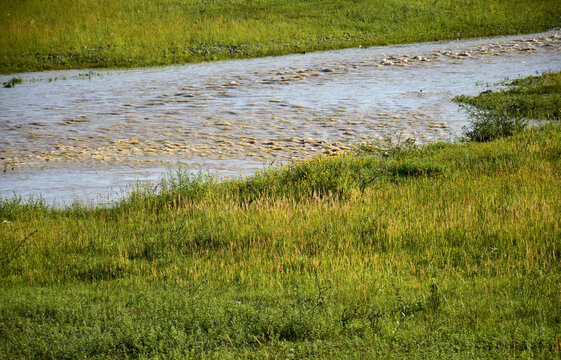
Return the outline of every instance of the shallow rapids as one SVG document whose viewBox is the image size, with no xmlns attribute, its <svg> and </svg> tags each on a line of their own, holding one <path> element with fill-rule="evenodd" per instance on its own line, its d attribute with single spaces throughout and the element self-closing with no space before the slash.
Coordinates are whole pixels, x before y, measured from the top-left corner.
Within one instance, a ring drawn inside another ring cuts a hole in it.
<svg viewBox="0 0 561 360">
<path fill-rule="evenodd" d="M 101 202 L 110 201 L 123 194 L 126 187 L 138 181 L 157 181 L 163 173 L 178 166 L 221 176 L 236 176 L 250 174 L 271 164 L 331 155 L 347 151 L 355 144 L 373 137 L 415 138 L 417 143 L 454 139 L 467 121 L 466 115 L 451 99 L 458 94 L 473 95 L 500 81 L 544 72 L 561 70 L 561 29 L 538 34 L 488 39 L 353 49 L 278 57 L 131 70 L 84 70 L 0 75 L 0 83 L 19 76 L 24 82 L 12 88 L 0 88 L 0 196 L 7 197 L 17 194 L 25 196 L 41 194 L 49 203 L 67 204 L 76 199 Z"/>
</svg>

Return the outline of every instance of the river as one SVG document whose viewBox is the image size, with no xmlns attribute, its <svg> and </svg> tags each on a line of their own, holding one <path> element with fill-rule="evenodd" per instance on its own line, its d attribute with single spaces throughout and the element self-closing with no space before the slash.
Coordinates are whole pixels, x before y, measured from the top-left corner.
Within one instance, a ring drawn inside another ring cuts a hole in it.
<svg viewBox="0 0 561 360">
<path fill-rule="evenodd" d="M 496 88 L 500 81 L 561 69 L 561 30 L 553 30 L 545 33 L 484 39 L 351 49 L 276 57 L 125 70 L 77 70 L 1 75 L 0 83 L 19 76 L 24 81 L 12 88 L 0 88 L 0 197 L 23 196 L 42 196 L 48 203 L 60 206 L 79 200 L 85 202 L 108 203 L 123 195 L 138 182 L 156 182 L 166 173 L 178 167 L 219 176 L 244 176 L 274 164 L 336 154 L 351 149 L 354 144 L 376 138 L 393 137 L 397 142 L 413 137 L 418 144 L 434 141 L 453 141 L 467 122 L 467 114 L 451 100 L 459 94 L 474 95 L 489 87 Z"/>
</svg>

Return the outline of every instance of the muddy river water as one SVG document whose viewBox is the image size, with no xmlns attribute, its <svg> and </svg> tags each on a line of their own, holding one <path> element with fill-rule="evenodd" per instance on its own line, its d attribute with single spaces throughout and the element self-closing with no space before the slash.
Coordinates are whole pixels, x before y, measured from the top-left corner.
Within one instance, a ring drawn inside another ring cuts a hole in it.
<svg viewBox="0 0 561 360">
<path fill-rule="evenodd" d="M 374 137 L 415 138 L 417 143 L 454 140 L 467 121 L 467 115 L 451 100 L 458 94 L 473 95 L 500 81 L 544 72 L 561 70 L 561 29 L 544 33 L 500 38 L 352 49 L 298 55 L 131 70 L 86 70 L 0 75 L 0 83 L 15 77 L 23 78 L 23 83 L 11 88 L 0 88 L 0 197 L 40 195 L 50 203 L 67 204 L 76 199 L 101 202 L 110 201 L 126 192 L 127 187 L 138 181 L 158 181 L 163 174 L 179 166 L 192 170 L 224 176 L 248 175 L 272 164 L 346 152 L 355 144 Z"/>
</svg>

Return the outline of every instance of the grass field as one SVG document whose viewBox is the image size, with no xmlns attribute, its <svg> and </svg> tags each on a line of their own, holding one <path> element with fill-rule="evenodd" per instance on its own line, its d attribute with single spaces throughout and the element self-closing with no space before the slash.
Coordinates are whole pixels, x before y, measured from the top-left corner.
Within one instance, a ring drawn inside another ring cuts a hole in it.
<svg viewBox="0 0 561 360">
<path fill-rule="evenodd" d="M 112 208 L 88 208 L 78 205 L 65 209 L 51 209 L 40 202 L 5 198 L 0 205 L 0 357 L 13 359 L 120 358 L 274 359 L 325 358 L 467 359 L 480 358 L 559 358 L 561 354 L 561 132 L 557 117 L 549 117 L 549 122 L 494 141 L 432 144 L 420 147 L 410 145 L 362 144 L 353 153 L 270 169 L 249 178 L 224 181 L 205 176 L 191 177 L 180 171 L 171 175 L 156 189 L 141 189 Z M 534 109 L 533 116 L 544 114 Z"/>
<path fill-rule="evenodd" d="M 48 2 L 37 0 L 3 0 L 0 5 L 0 73 L 56 69 L 95 67 L 131 67 L 173 64 L 211 60 L 274 55 L 350 47 L 404 43 L 537 32 L 561 26 L 561 6 L 557 0 L 414 0 L 337 0 L 280 1 L 274 0 L 163 0 L 153 1 L 63 0 Z"/>
</svg>

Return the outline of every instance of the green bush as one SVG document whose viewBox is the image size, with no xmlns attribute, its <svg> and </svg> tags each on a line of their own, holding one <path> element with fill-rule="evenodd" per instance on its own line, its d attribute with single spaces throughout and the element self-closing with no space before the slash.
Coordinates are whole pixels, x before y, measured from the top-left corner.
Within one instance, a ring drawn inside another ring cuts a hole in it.
<svg viewBox="0 0 561 360">
<path fill-rule="evenodd" d="M 527 127 L 527 122 L 525 119 L 517 117 L 509 117 L 508 114 L 492 114 L 489 112 L 480 112 L 472 114 L 473 119 L 468 126 L 464 127 L 464 135 L 466 140 L 472 141 L 483 142 L 492 141 L 499 138 L 515 135 L 519 133 Z"/>
</svg>

